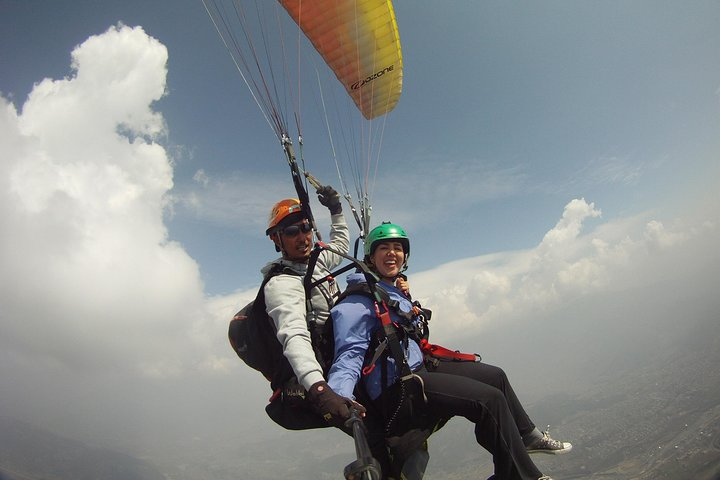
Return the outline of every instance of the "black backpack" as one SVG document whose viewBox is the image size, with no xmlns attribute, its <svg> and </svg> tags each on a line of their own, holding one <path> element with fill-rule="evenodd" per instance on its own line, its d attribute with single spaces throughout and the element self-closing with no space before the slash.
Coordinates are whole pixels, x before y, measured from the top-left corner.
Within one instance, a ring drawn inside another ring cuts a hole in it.
<svg viewBox="0 0 720 480">
<path fill-rule="evenodd" d="M 295 375 L 289 363 L 283 354 L 282 346 L 277 339 L 275 326 L 271 317 L 267 314 L 263 289 L 270 279 L 279 274 L 301 276 L 301 274 L 280 265 L 275 265 L 265 276 L 254 300 L 250 302 L 235 315 L 229 325 L 228 335 L 232 348 L 247 365 L 263 374 L 270 383 L 273 393 L 286 386 Z M 309 320 L 308 329 L 311 335 L 311 341 L 316 358 L 326 374 L 330 366 L 335 352 L 332 332 L 332 321 L 320 326 Z M 310 295 L 311 290 L 328 279 L 323 279 L 311 285 L 307 279 L 311 279 L 311 272 L 307 272 L 304 282 L 307 300 Z M 312 310 L 310 302 L 306 300 L 308 311 Z"/>
<path fill-rule="evenodd" d="M 297 272 L 276 264 L 265 276 L 254 300 L 250 302 L 237 313 L 229 323 L 228 338 L 233 349 L 245 364 L 261 373 L 269 382 L 273 393 L 265 410 L 271 419 L 286 429 L 299 430 L 326 427 L 330 425 L 320 416 L 310 409 L 305 399 L 304 389 L 298 384 L 293 370 L 283 353 L 282 346 L 277 338 L 275 326 L 271 317 L 267 314 L 264 295 L 264 287 L 271 278 L 280 274 L 286 274 L 300 276 Z M 313 348 L 325 375 L 333 359 L 334 347 L 332 332 L 332 322 L 326 322 L 323 326 L 309 325 Z"/>
<path fill-rule="evenodd" d="M 247 365 L 261 373 L 271 384 L 271 389 L 275 391 L 282 386 L 293 374 L 290 366 L 283 354 L 281 345 L 277 339 L 274 325 L 266 310 L 264 295 L 264 287 L 271 278 L 282 273 L 299 275 L 289 269 L 283 269 L 277 264 L 265 277 L 254 300 L 250 302 L 235 315 L 229 325 L 228 335 L 231 346 L 236 353 Z"/>
<path fill-rule="evenodd" d="M 314 412 L 308 409 L 304 389 L 298 384 L 293 370 L 283 353 L 281 344 L 277 339 L 275 326 L 271 317 L 267 314 L 264 295 L 264 287 L 271 278 L 279 274 L 302 275 L 277 263 L 266 275 L 254 300 L 241 309 L 230 322 L 228 332 L 229 341 L 233 349 L 245 364 L 262 373 L 269 382 L 273 393 L 266 408 L 267 414 L 277 423 L 286 429 L 299 430 L 330 426 L 325 420 Z M 354 258 L 335 250 L 328 245 L 318 242 L 309 258 L 307 272 L 302 280 L 305 292 L 308 311 L 312 310 L 310 299 L 312 290 L 355 267 L 362 269 L 366 267 Z M 332 363 L 334 355 L 334 339 L 331 320 L 320 326 L 310 320 L 308 326 L 311 336 L 311 342 L 317 359 L 326 375 Z M 320 254 L 324 249 L 350 260 L 349 264 L 317 280 L 313 279 L 312 274 Z"/>
</svg>

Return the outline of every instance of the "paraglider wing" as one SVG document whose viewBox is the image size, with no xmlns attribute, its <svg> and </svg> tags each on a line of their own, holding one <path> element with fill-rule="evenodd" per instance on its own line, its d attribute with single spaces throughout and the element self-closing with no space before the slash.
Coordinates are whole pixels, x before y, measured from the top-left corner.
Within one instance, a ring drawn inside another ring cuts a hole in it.
<svg viewBox="0 0 720 480">
<path fill-rule="evenodd" d="M 391 111 L 398 102 L 402 88 L 402 56 L 396 20 L 390 0 L 363 0 L 349 1 L 327 0 L 279 0 L 335 74 L 366 119 L 371 119 Z"/>
</svg>

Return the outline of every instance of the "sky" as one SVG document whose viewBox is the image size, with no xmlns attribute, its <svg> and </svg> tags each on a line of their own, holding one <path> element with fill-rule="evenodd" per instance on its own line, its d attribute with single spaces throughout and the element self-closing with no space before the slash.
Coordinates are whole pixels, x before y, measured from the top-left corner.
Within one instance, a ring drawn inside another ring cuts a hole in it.
<svg viewBox="0 0 720 480">
<path fill-rule="evenodd" d="M 253 296 L 261 280 L 259 269 L 276 254 L 263 232 L 270 205 L 294 192 L 280 147 L 234 67 L 200 1 L 0 1 L 0 306 L 0 414 L 20 416 L 69 436 L 134 451 L 153 444 L 163 435 L 228 433 L 227 417 L 242 391 L 242 404 L 257 409 L 243 415 L 243 428 L 270 427 L 260 413 L 267 386 L 234 358 L 225 337 L 228 318 Z M 403 51 L 404 83 L 401 101 L 387 119 L 373 201 L 373 219 L 399 222 L 411 236 L 410 279 L 412 294 L 435 312 L 434 339 L 471 349 L 488 332 L 515 332 L 572 304 L 575 312 L 598 308 L 598 299 L 618 297 L 617 312 L 637 312 L 630 292 L 641 287 L 655 298 L 687 302 L 713 313 L 712 281 L 720 271 L 718 248 L 720 148 L 720 3 L 713 1 L 652 1 L 443 2 L 398 0 L 394 3 Z M 304 129 L 309 169 L 327 183 L 339 186 L 323 125 L 309 117 Z M 329 224 L 323 207 L 313 204 L 322 232 Z"/>
</svg>

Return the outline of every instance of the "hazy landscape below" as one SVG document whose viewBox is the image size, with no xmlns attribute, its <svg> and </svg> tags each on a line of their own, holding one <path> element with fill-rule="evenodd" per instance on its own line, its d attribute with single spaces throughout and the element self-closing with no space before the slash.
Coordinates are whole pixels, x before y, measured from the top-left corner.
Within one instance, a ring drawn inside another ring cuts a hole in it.
<svg viewBox="0 0 720 480">
<path fill-rule="evenodd" d="M 509 338 L 508 331 L 485 332 L 480 343 L 485 361 L 492 363 L 500 357 L 529 412 L 542 430 L 550 423 L 553 436 L 574 442 L 574 451 L 561 457 L 535 456 L 539 468 L 556 479 L 674 479 L 717 480 L 720 469 L 720 325 L 716 310 L 692 311 L 692 297 L 686 303 L 670 305 L 661 299 L 647 299 L 648 308 L 640 315 L 654 315 L 657 308 L 665 312 L 663 317 L 607 318 L 608 306 L 597 311 L 602 318 L 572 316 L 573 305 L 566 306 L 562 321 L 549 329 L 543 322 L 514 335 L 518 345 L 537 344 L 537 351 L 520 350 L 512 358 L 502 353 L 503 340 Z M 201 478 L 211 480 L 288 478 L 305 479 L 341 478 L 342 468 L 353 459 L 351 439 L 332 429 L 308 432 L 283 432 L 272 426 L 257 435 L 218 436 L 201 440 L 191 434 L 178 436 L 145 455 L 120 453 L 54 435 L 37 427 L 4 417 L 0 426 L 0 476 L 1 480 L 157 479 L 189 480 Z M 442 480 L 487 478 L 493 471 L 490 456 L 475 444 L 471 423 L 456 418 L 430 439 L 431 461 L 425 478 Z M 258 404 L 256 410 L 237 411 L 238 420 L 264 414 Z M 627 293 L 643 301 L 641 290 Z"/>
</svg>

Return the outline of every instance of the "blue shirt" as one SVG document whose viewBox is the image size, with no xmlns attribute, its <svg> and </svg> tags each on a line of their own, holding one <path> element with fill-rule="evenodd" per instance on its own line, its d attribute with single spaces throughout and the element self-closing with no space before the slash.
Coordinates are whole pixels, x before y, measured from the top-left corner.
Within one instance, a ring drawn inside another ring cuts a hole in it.
<svg viewBox="0 0 720 480">
<path fill-rule="evenodd" d="M 363 294 L 354 294 L 349 296 L 330 310 L 334 329 L 335 351 L 334 362 L 328 374 L 328 384 L 339 395 L 354 399 L 353 391 L 360 378 L 367 350 L 375 332 L 382 327 L 379 319 L 376 314 L 374 300 Z M 378 363 L 369 375 L 362 376 L 367 392 L 372 399 L 378 398 L 382 390 L 381 367 Z M 411 338 L 407 343 L 407 347 L 401 342 L 409 367 L 413 371 L 420 367 L 423 361 L 423 355 L 418 344 Z M 401 312 L 408 313 L 412 312 L 412 302 L 404 296 L 400 290 L 389 284 L 381 283 L 382 288 L 387 292 L 391 299 L 398 302 L 398 308 Z M 388 386 L 396 382 L 399 372 L 391 356 L 388 360 Z M 393 322 L 406 325 L 418 321 L 414 318 L 410 320 L 398 314 L 394 309 L 390 307 L 390 316 Z M 365 283 L 365 276 L 359 272 L 348 276 L 348 286 Z"/>
</svg>

